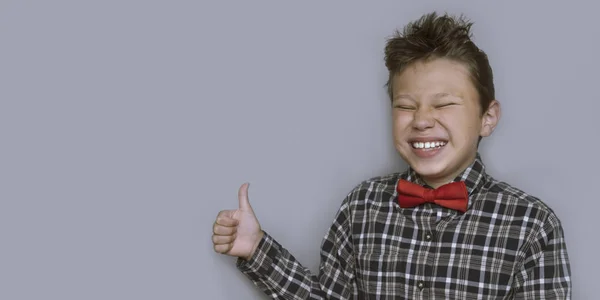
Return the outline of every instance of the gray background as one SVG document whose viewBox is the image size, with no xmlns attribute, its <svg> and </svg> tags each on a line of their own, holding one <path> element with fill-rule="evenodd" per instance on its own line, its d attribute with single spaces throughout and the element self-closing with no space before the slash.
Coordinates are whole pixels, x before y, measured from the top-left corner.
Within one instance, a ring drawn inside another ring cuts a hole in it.
<svg viewBox="0 0 600 300">
<path fill-rule="evenodd" d="M 250 200 L 263 227 L 310 269 L 317 270 L 319 245 L 343 197 L 362 179 L 404 169 L 404 165 L 393 148 L 382 52 L 385 40 L 395 29 L 431 10 L 464 13 L 475 22 L 475 40 L 488 52 L 495 72 L 498 95 L 504 115 L 494 135 L 483 142 L 481 152 L 491 174 L 545 200 L 557 213 L 564 224 L 572 265 L 575 299 L 594 299 L 599 269 L 597 219 L 599 198 L 592 193 L 600 182 L 597 143 L 599 46 L 598 5 L 591 2 L 542 2 L 380 1 L 376 2 L 318 1 L 287 3 L 280 1 L 104 1 L 2 1 L 0 5 L 0 244 L 0 299 L 264 299 L 251 283 L 235 269 L 233 258 L 213 253 L 210 236 L 214 219 L 219 210 L 237 208 L 237 189 L 244 181 L 250 181 Z"/>
</svg>

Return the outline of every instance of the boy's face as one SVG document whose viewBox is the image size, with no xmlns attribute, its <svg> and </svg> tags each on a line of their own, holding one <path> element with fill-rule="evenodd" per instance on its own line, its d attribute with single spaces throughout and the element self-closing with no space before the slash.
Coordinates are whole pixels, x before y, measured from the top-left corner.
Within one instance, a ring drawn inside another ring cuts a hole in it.
<svg viewBox="0 0 600 300">
<path fill-rule="evenodd" d="M 450 181 L 471 164 L 476 155 L 479 136 L 489 136 L 497 124 L 500 113 L 498 101 L 492 102 L 489 108 L 482 116 L 478 93 L 469 77 L 468 70 L 463 64 L 445 59 L 436 59 L 431 61 L 414 63 L 392 79 L 393 93 L 393 130 L 395 146 L 401 156 L 428 184 L 435 188 Z"/>
</svg>

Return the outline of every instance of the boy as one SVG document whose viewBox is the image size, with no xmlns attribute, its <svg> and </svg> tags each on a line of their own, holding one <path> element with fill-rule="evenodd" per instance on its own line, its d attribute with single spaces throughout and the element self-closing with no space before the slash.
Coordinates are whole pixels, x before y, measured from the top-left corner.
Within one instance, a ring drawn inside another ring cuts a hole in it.
<svg viewBox="0 0 600 300">
<path fill-rule="evenodd" d="M 388 92 L 392 106 L 394 142 L 396 149 L 409 166 L 408 171 L 368 179 L 355 187 L 344 200 L 322 244 L 319 274 L 313 274 L 261 228 L 248 201 L 246 183 L 239 190 L 239 209 L 220 212 L 213 227 L 213 243 L 216 252 L 239 257 L 237 265 L 259 288 L 272 298 L 289 299 L 571 299 L 570 266 L 561 223 L 551 209 L 540 200 L 487 174 L 477 148 L 481 138 L 491 135 L 500 118 L 500 104 L 495 99 L 492 71 L 486 55 L 470 39 L 470 23 L 462 19 L 431 13 L 408 25 L 386 43 L 385 62 L 389 71 Z"/>
</svg>

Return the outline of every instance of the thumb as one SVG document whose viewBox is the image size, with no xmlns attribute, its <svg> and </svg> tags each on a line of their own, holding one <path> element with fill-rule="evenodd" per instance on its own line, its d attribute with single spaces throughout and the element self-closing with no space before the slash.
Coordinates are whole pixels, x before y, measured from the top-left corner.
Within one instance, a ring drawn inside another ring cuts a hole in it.
<svg viewBox="0 0 600 300">
<path fill-rule="evenodd" d="M 249 183 L 244 183 L 240 188 L 238 192 L 239 204 L 239 209 L 241 210 L 248 211 L 252 211 L 252 208 L 249 202 L 248 195 L 248 193 Z"/>
</svg>

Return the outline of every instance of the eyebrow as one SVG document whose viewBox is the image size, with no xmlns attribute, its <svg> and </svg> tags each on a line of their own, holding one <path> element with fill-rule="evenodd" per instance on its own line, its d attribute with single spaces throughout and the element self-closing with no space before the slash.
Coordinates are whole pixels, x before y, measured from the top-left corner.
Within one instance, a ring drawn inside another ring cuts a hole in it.
<svg viewBox="0 0 600 300">
<path fill-rule="evenodd" d="M 432 97 L 437 98 L 442 98 L 450 96 L 456 96 L 448 93 L 443 92 L 445 93 L 438 93 L 434 94 L 434 96 Z"/>
<path fill-rule="evenodd" d="M 406 99 L 414 101 L 414 99 L 408 94 L 399 94 L 394 96 L 393 101 L 401 99 Z"/>
<path fill-rule="evenodd" d="M 447 97 L 455 98 L 461 100 L 463 100 L 463 97 L 460 95 L 456 94 L 452 94 L 444 92 L 440 93 L 438 93 L 434 94 L 433 98 L 435 99 L 439 99 Z"/>
<path fill-rule="evenodd" d="M 448 96 L 461 98 L 460 96 L 452 94 L 445 92 L 441 92 L 433 95 L 433 98 L 439 98 L 448 97 Z M 407 94 L 399 94 L 394 96 L 394 100 L 397 99 L 406 99 L 413 100 L 413 98 L 411 95 Z"/>
</svg>

